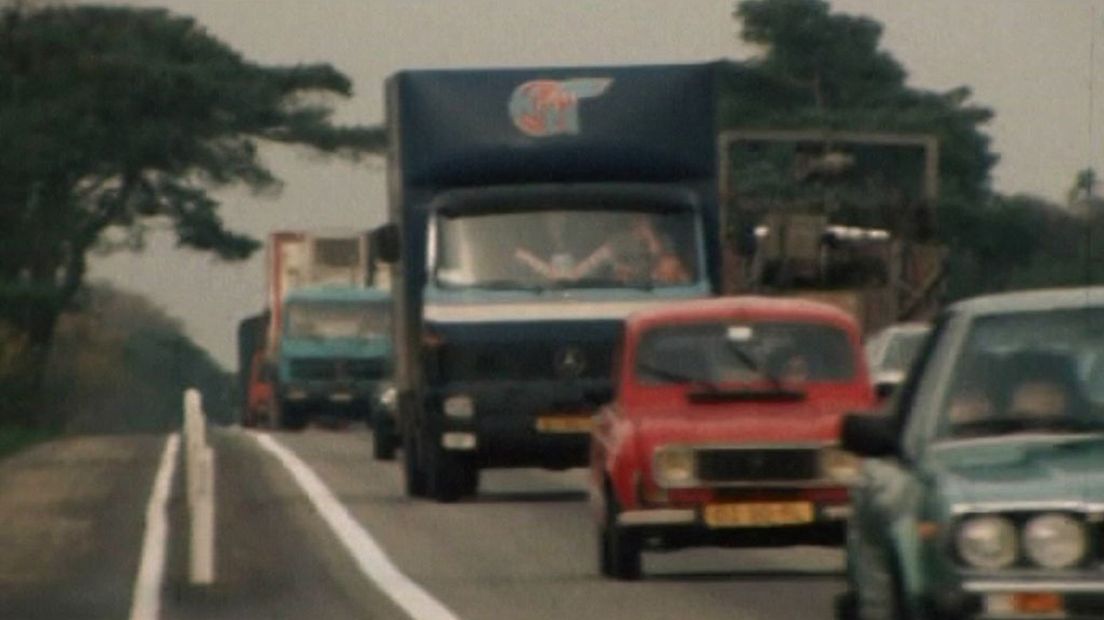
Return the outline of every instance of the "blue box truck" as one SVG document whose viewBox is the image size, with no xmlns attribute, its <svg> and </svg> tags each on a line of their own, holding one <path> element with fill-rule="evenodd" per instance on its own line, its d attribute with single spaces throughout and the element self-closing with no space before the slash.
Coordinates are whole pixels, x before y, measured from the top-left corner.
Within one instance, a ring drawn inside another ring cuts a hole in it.
<svg viewBox="0 0 1104 620">
<path fill-rule="evenodd" d="M 503 467 L 567 468 L 586 464 L 592 415 L 610 395 L 613 357 L 622 319 L 630 312 L 673 300 L 709 296 L 718 292 L 721 267 L 721 226 L 717 192 L 715 94 L 721 62 L 686 65 L 405 71 L 393 75 L 385 85 L 389 145 L 389 222 L 374 232 L 382 259 L 392 262 L 397 408 L 407 494 L 451 501 L 477 492 L 480 469 Z"/>
</svg>

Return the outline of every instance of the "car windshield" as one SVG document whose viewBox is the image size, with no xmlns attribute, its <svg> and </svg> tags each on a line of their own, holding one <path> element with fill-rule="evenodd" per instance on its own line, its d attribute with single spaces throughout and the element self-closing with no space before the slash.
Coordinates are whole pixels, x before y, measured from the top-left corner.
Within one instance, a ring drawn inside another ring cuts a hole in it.
<svg viewBox="0 0 1104 620">
<path fill-rule="evenodd" d="M 878 371 L 906 371 L 915 359 L 927 334 L 927 330 L 912 330 L 906 331 L 902 330 L 891 333 L 888 337 L 883 354 L 876 364 Z"/>
<path fill-rule="evenodd" d="M 390 328 L 390 315 L 388 305 L 381 303 L 372 304 L 345 302 L 299 302 L 289 304 L 287 310 L 287 337 L 294 338 L 338 339 L 364 339 L 386 335 Z"/>
<path fill-rule="evenodd" d="M 520 289 L 630 287 L 651 288 L 689 285 L 699 281 L 699 238 L 692 211 L 658 213 L 626 210 L 596 210 L 549 210 L 469 215 L 441 214 L 436 230 L 434 274 L 436 284 L 445 287 Z"/>
<path fill-rule="evenodd" d="M 856 373 L 852 348 L 846 333 L 838 328 L 822 324 L 794 322 L 711 322 L 657 327 L 643 334 L 636 356 L 636 372 L 638 380 L 645 385 L 666 385 L 684 383 L 722 384 L 760 381 L 764 379 L 783 382 L 843 382 L 853 379 Z"/>
<path fill-rule="evenodd" d="M 1025 431 L 1042 432 L 1098 431 L 1104 428 L 1104 389 L 1100 388 L 1104 380 L 1104 309 L 1019 313 L 981 318 L 974 321 L 955 365 L 941 408 L 943 415 L 940 433 L 943 438 L 985 437 Z"/>
</svg>

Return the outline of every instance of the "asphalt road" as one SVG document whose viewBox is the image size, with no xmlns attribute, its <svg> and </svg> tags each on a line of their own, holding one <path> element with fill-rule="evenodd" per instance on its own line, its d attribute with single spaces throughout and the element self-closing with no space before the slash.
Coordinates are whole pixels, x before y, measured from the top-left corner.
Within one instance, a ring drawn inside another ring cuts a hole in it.
<svg viewBox="0 0 1104 620">
<path fill-rule="evenodd" d="M 353 429 L 344 431 L 309 430 L 298 434 L 278 433 L 273 436 L 306 463 L 405 576 L 463 620 L 499 618 L 537 619 L 690 618 L 701 619 L 830 618 L 832 597 L 842 588 L 840 552 L 814 548 L 783 550 L 699 550 L 645 555 L 646 580 L 636 583 L 616 583 L 597 576 L 594 533 L 586 502 L 583 472 L 485 471 L 479 498 L 447 506 L 403 497 L 398 466 L 372 461 L 368 431 Z M 164 440 L 163 436 L 70 439 L 43 445 L 0 464 L 0 618 L 126 618 L 142 540 L 143 517 Z M 216 454 L 217 583 L 204 587 L 190 586 L 187 577 L 187 523 L 181 471 L 177 472 L 170 509 L 170 535 L 161 614 L 165 619 L 294 618 L 408 618 L 387 592 L 410 595 L 392 581 L 381 584 L 368 579 L 285 467 L 258 443 L 253 433 L 216 429 L 210 438 Z"/>
</svg>

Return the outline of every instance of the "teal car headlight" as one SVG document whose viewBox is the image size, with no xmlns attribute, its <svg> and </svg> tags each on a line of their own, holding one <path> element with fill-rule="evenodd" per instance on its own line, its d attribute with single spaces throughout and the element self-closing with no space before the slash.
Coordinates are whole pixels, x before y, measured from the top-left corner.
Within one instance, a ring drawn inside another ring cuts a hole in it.
<svg viewBox="0 0 1104 620">
<path fill-rule="evenodd" d="M 1016 526 L 1007 517 L 992 515 L 967 517 L 958 526 L 955 538 L 957 553 L 964 563 L 972 567 L 982 569 L 999 569 L 1008 567 L 1016 562 L 1018 554 L 1018 538 Z"/>
<path fill-rule="evenodd" d="M 1026 522 L 1023 529 L 1023 542 L 1026 555 L 1034 563 L 1043 568 L 1054 569 L 1068 568 L 1077 564 L 1084 558 L 1088 545 L 1088 538 L 1083 524 L 1078 519 L 1063 513 L 1048 513 L 1033 517 Z"/>
</svg>

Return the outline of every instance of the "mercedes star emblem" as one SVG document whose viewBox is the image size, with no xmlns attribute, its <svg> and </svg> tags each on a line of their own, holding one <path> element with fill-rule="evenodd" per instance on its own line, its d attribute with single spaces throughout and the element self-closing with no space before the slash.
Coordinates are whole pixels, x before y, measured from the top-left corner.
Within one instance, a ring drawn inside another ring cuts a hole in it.
<svg viewBox="0 0 1104 620">
<path fill-rule="evenodd" d="M 577 347 L 572 346 L 563 348 L 556 352 L 554 363 L 556 372 L 560 377 L 567 378 L 572 378 L 580 376 L 586 368 L 586 360 L 582 351 Z"/>
</svg>

